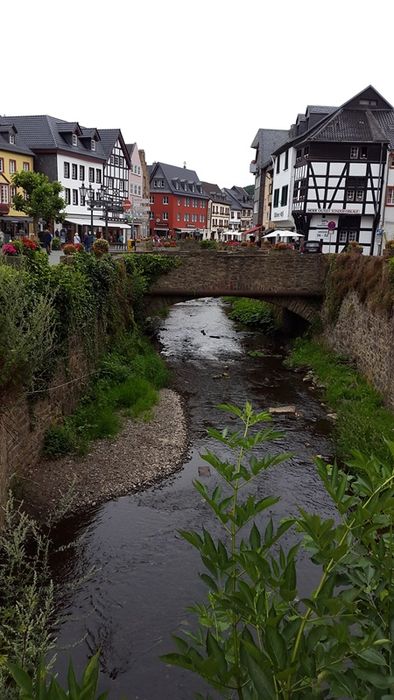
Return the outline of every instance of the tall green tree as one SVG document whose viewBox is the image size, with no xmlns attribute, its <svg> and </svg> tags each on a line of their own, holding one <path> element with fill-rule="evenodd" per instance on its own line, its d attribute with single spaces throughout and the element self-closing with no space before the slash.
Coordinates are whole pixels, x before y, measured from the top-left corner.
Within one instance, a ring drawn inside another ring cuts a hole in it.
<svg viewBox="0 0 394 700">
<path fill-rule="evenodd" d="M 33 218 L 34 224 L 34 231 L 37 232 L 38 220 L 41 218 L 48 222 L 62 218 L 66 204 L 64 199 L 60 195 L 63 188 L 61 184 L 57 181 L 51 182 L 45 174 L 39 172 L 27 171 L 22 171 L 15 174 L 12 179 L 13 184 L 23 192 L 17 191 L 13 198 L 13 205 L 16 210 L 20 211 Z"/>
</svg>

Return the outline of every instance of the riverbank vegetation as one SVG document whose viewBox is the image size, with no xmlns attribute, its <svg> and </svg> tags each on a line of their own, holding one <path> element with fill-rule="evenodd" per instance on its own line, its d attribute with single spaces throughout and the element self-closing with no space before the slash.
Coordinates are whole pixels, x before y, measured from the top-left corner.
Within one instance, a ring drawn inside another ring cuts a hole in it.
<svg viewBox="0 0 394 700">
<path fill-rule="evenodd" d="M 221 407 L 238 421 L 238 430 L 210 430 L 209 434 L 233 453 L 233 460 L 222 461 L 218 455 L 209 452 L 202 457 L 216 472 L 224 487 L 217 486 L 212 490 L 199 481 L 194 482 L 196 489 L 215 515 L 223 535 L 217 540 L 204 527 L 201 533 L 182 531 L 182 535 L 200 554 L 205 571 L 200 577 L 208 588 L 206 602 L 193 605 L 199 623 L 198 630 L 174 638 L 178 651 L 166 655 L 163 660 L 198 674 L 224 697 L 242 700 L 285 700 L 316 697 L 330 699 L 347 697 L 356 700 L 393 697 L 394 687 L 393 662 L 393 625 L 394 591 L 393 581 L 394 443 L 390 444 L 388 461 L 359 454 L 352 461 L 353 476 L 320 460 L 317 466 L 319 475 L 338 512 L 338 522 L 300 510 L 298 515 L 277 523 L 269 513 L 279 499 L 270 493 L 259 499 L 250 488 L 259 473 L 282 463 L 289 456 L 285 454 L 254 456 L 252 448 L 279 438 L 279 434 L 264 425 L 272 419 L 268 413 L 255 413 L 248 402 L 243 409 L 228 404 Z M 297 560 L 306 553 L 320 571 L 319 583 L 304 599 L 298 591 Z M 285 546 L 284 535 L 293 528 L 302 540 L 290 548 Z"/>
<path fill-rule="evenodd" d="M 358 450 L 367 456 L 373 453 L 380 459 L 386 460 L 390 458 L 389 442 L 394 440 L 394 414 L 384 407 L 382 398 L 346 359 L 338 356 L 326 349 L 323 343 L 307 338 L 300 338 L 295 342 L 287 362 L 288 366 L 310 368 L 322 385 L 325 400 L 337 416 L 334 435 L 338 456 L 342 459 L 349 459 L 354 450 Z"/>
<path fill-rule="evenodd" d="M 158 390 L 167 385 L 169 374 L 163 360 L 155 351 L 147 339 L 142 336 L 137 329 L 132 333 L 124 334 L 110 351 L 103 356 L 90 386 L 75 412 L 66 418 L 61 425 L 53 425 L 46 433 L 44 443 L 44 453 L 50 457 L 56 457 L 72 452 L 84 455 L 88 450 L 90 442 L 96 439 L 116 436 L 122 425 L 122 416 L 148 419 L 152 408 L 158 401 Z"/>
<path fill-rule="evenodd" d="M 228 314 L 229 318 L 240 323 L 245 326 L 270 332 L 274 330 L 276 326 L 276 316 L 273 306 L 266 302 L 257 299 L 238 297 L 224 297 L 224 301 L 231 303 L 231 309 Z"/>
</svg>

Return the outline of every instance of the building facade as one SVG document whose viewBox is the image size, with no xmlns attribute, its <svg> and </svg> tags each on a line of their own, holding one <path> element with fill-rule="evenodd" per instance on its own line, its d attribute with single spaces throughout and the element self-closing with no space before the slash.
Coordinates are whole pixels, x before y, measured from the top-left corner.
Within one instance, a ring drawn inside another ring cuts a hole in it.
<svg viewBox="0 0 394 700">
<path fill-rule="evenodd" d="M 12 178 L 15 173 L 22 171 L 33 171 L 34 161 L 34 154 L 22 140 L 15 125 L 7 119 L 0 119 L 0 230 L 3 234 L 4 240 L 7 241 L 19 234 L 26 235 L 32 230 L 31 224 L 32 220 L 24 214 L 13 209 L 12 202 L 16 189 L 12 183 Z"/>
<path fill-rule="evenodd" d="M 70 238 L 76 230 L 81 236 L 91 227 L 91 214 L 86 198 L 81 197 L 80 188 L 83 185 L 94 190 L 96 197 L 103 184 L 105 157 L 97 129 L 85 129 L 76 122 L 68 122 L 46 115 L 33 115 L 2 118 L 13 123 L 24 142 L 34 154 L 35 169 L 46 174 L 51 181 L 59 181 L 64 189 L 62 194 L 66 202 L 66 228 Z M 102 232 L 104 223 L 100 212 L 94 211 L 94 232 Z"/>
<path fill-rule="evenodd" d="M 204 237 L 211 240 L 215 240 L 219 241 L 224 239 L 229 230 L 230 206 L 224 192 L 220 189 L 218 185 L 214 183 L 202 182 L 203 191 L 209 198 L 208 205 L 207 228 Z"/>
<path fill-rule="evenodd" d="M 202 184 L 195 171 L 180 167 L 157 162 L 149 167 L 150 175 L 150 231 L 151 235 L 167 236 L 180 238 L 187 237 L 201 238 L 206 236 L 207 229 L 208 207 L 209 197 L 203 192 Z"/>
<path fill-rule="evenodd" d="M 106 235 L 110 242 L 125 244 L 130 235 L 131 228 L 126 219 L 126 212 L 123 206 L 129 195 L 129 181 L 131 165 L 130 156 L 120 129 L 100 129 L 99 133 L 103 151 L 105 156 L 103 185 L 107 198 L 111 204 L 103 212 L 102 216 L 106 219 L 105 223 Z"/>
<path fill-rule="evenodd" d="M 149 231 L 149 185 L 147 189 L 147 170 L 144 152 L 139 150 L 137 144 L 127 144 L 127 148 L 130 156 L 131 163 L 129 177 L 129 199 L 132 207 L 128 213 L 128 219 L 132 227 L 134 237 L 138 239 L 147 238 Z"/>
<path fill-rule="evenodd" d="M 289 135 L 287 130 L 259 129 L 250 147 L 255 149 L 255 156 L 250 165 L 250 172 L 255 175 L 255 185 L 253 203 L 253 226 L 268 227 L 271 216 L 268 205 L 270 203 L 269 197 L 272 192 L 272 159 L 271 154 L 288 139 Z"/>
</svg>

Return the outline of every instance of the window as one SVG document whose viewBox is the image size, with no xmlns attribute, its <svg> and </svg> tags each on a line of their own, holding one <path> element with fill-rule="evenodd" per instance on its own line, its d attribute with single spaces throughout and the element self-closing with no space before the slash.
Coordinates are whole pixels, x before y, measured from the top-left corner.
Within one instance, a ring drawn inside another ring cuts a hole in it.
<svg viewBox="0 0 394 700">
<path fill-rule="evenodd" d="M 389 206 L 394 206 L 394 187 L 389 187 L 387 188 L 386 197 L 386 204 Z"/>
<path fill-rule="evenodd" d="M 151 210 L 149 213 L 149 219 L 152 220 L 154 219 L 154 214 Z"/>
<path fill-rule="evenodd" d="M 200 215 L 200 222 L 203 223 L 204 223 L 205 219 L 204 215 Z"/>
<path fill-rule="evenodd" d="M 168 221 L 168 212 L 164 212 L 163 215 L 163 220 Z"/>
<path fill-rule="evenodd" d="M 169 201 L 169 200 L 168 196 L 163 196 L 163 200 L 162 198 L 163 204 L 168 205 Z"/>
<path fill-rule="evenodd" d="M 285 159 L 284 170 L 287 170 L 288 168 L 288 163 L 289 157 L 288 159 L 289 153 L 287 150 L 285 153 Z"/>
<path fill-rule="evenodd" d="M 309 146 L 306 146 L 304 149 L 304 158 L 308 158 L 309 154 Z"/>
<path fill-rule="evenodd" d="M 154 195 L 150 195 L 150 203 L 153 204 L 154 202 Z"/>
<path fill-rule="evenodd" d="M 72 144 L 73 146 L 77 146 L 78 144 L 78 139 L 76 134 L 72 134 Z"/>
<path fill-rule="evenodd" d="M 300 149 L 299 148 L 296 152 L 296 160 L 300 160 L 302 157 L 302 150 Z"/>
<path fill-rule="evenodd" d="M 110 164 L 113 165 L 114 163 L 114 155 L 111 155 L 110 158 Z"/>
<path fill-rule="evenodd" d="M 78 191 L 77 189 L 73 189 L 72 191 L 73 199 L 73 205 L 78 205 Z"/>
<path fill-rule="evenodd" d="M 355 191 L 354 189 L 350 189 L 346 191 L 346 201 L 354 201 L 355 197 Z"/>
<path fill-rule="evenodd" d="M 115 166 L 119 166 L 119 157 L 120 156 L 116 155 L 115 154 L 114 161 Z"/>
<path fill-rule="evenodd" d="M 64 178 L 67 179 L 70 177 L 70 166 L 69 162 L 64 162 Z"/>
<path fill-rule="evenodd" d="M 69 205 L 71 200 L 70 199 L 70 189 L 66 188 L 65 191 L 65 203 Z"/>
<path fill-rule="evenodd" d="M 189 214 L 185 213 L 187 214 L 184 214 L 184 222 L 189 222 L 190 218 Z"/>
<path fill-rule="evenodd" d="M 72 179 L 76 180 L 77 178 L 77 165 L 73 163 L 72 166 Z"/>
<path fill-rule="evenodd" d="M 95 169 L 93 167 L 89 167 L 89 181 L 90 183 L 94 183 L 94 181 Z"/>
<path fill-rule="evenodd" d="M 241 219 L 241 212 L 238 211 L 237 214 L 237 218 L 238 220 Z"/>
<path fill-rule="evenodd" d="M 136 196 L 137 192 L 137 185 L 134 185 L 134 193 Z"/>
<path fill-rule="evenodd" d="M 10 134 L 9 137 L 9 143 L 11 144 L 15 144 L 15 136 L 14 134 Z"/>
<path fill-rule="evenodd" d="M 279 173 L 280 171 L 280 153 L 277 157 L 276 169 L 276 173 Z"/>
<path fill-rule="evenodd" d="M 16 186 L 12 185 L 10 187 L 10 196 L 11 200 L 15 197 L 16 193 Z"/>
<path fill-rule="evenodd" d="M 191 198 L 187 197 L 185 199 L 185 206 L 190 206 L 190 199 Z"/>
<path fill-rule="evenodd" d="M 285 206 L 287 205 L 288 191 L 288 185 L 286 185 L 282 187 L 281 198 L 281 206 Z"/>
<path fill-rule="evenodd" d="M 0 172 L 4 172 L 4 159 L 2 158 L 0 158 Z"/>
<path fill-rule="evenodd" d="M 30 171 L 30 166 L 29 162 L 23 162 L 23 171 L 27 172 Z"/>
<path fill-rule="evenodd" d="M 9 165 L 9 173 L 11 174 L 15 174 L 16 172 L 16 161 L 11 159 L 10 158 Z"/>
<path fill-rule="evenodd" d="M 361 147 L 360 158 L 363 159 L 367 159 L 368 154 L 368 150 L 367 147 Z"/>
<path fill-rule="evenodd" d="M 390 168 L 394 168 L 394 153 L 391 153 L 389 156 L 389 166 Z"/>
<path fill-rule="evenodd" d="M 363 202 L 364 198 L 364 190 L 360 189 L 358 190 L 356 190 L 356 201 L 359 202 Z"/>
<path fill-rule="evenodd" d="M 8 204 L 9 202 L 9 189 L 8 185 L 2 184 L 0 184 L 0 203 L 4 204 Z"/>
<path fill-rule="evenodd" d="M 360 106 L 377 106 L 377 100 L 371 99 L 372 100 L 366 99 L 360 99 L 359 102 Z"/>
<path fill-rule="evenodd" d="M 350 159 L 358 159 L 359 155 L 359 148 L 357 147 L 351 147 L 350 150 Z"/>
<path fill-rule="evenodd" d="M 180 206 L 181 204 L 181 200 L 179 197 L 177 200 L 177 205 Z"/>
<path fill-rule="evenodd" d="M 141 196 L 141 185 L 138 185 L 138 195 Z"/>
<path fill-rule="evenodd" d="M 94 139 L 91 139 L 91 150 L 94 151 L 96 150 L 96 143 Z"/>
<path fill-rule="evenodd" d="M 278 188 L 274 190 L 274 202 L 273 204 L 274 208 L 278 207 L 279 205 L 279 188 Z"/>
<path fill-rule="evenodd" d="M 101 171 L 100 169 L 96 169 L 96 183 L 101 184 Z"/>
<path fill-rule="evenodd" d="M 176 218 L 178 222 L 181 220 L 181 216 L 180 213 L 177 213 Z"/>
<path fill-rule="evenodd" d="M 79 179 L 82 181 L 86 180 L 85 179 L 85 166 L 80 165 L 79 168 Z"/>
<path fill-rule="evenodd" d="M 86 203 L 86 196 L 84 196 L 80 195 L 80 205 L 83 207 L 85 207 Z M 100 199 L 100 196 L 98 192 L 97 194 L 97 198 Z"/>
</svg>

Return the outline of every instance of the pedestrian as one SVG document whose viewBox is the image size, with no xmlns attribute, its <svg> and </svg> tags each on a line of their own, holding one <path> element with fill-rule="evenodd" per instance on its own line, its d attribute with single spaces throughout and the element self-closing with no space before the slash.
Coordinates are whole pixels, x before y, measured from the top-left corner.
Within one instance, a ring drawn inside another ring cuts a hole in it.
<svg viewBox="0 0 394 700">
<path fill-rule="evenodd" d="M 66 230 L 63 228 L 61 228 L 60 233 L 60 239 L 61 245 L 64 245 L 66 241 Z"/>
<path fill-rule="evenodd" d="M 81 244 L 81 240 L 79 235 L 78 232 L 75 232 L 73 240 L 74 245 L 79 245 Z"/>
<path fill-rule="evenodd" d="M 51 254 L 51 250 L 52 236 L 49 230 L 47 228 L 44 230 L 43 237 L 43 241 L 47 254 L 49 255 Z"/>
</svg>

